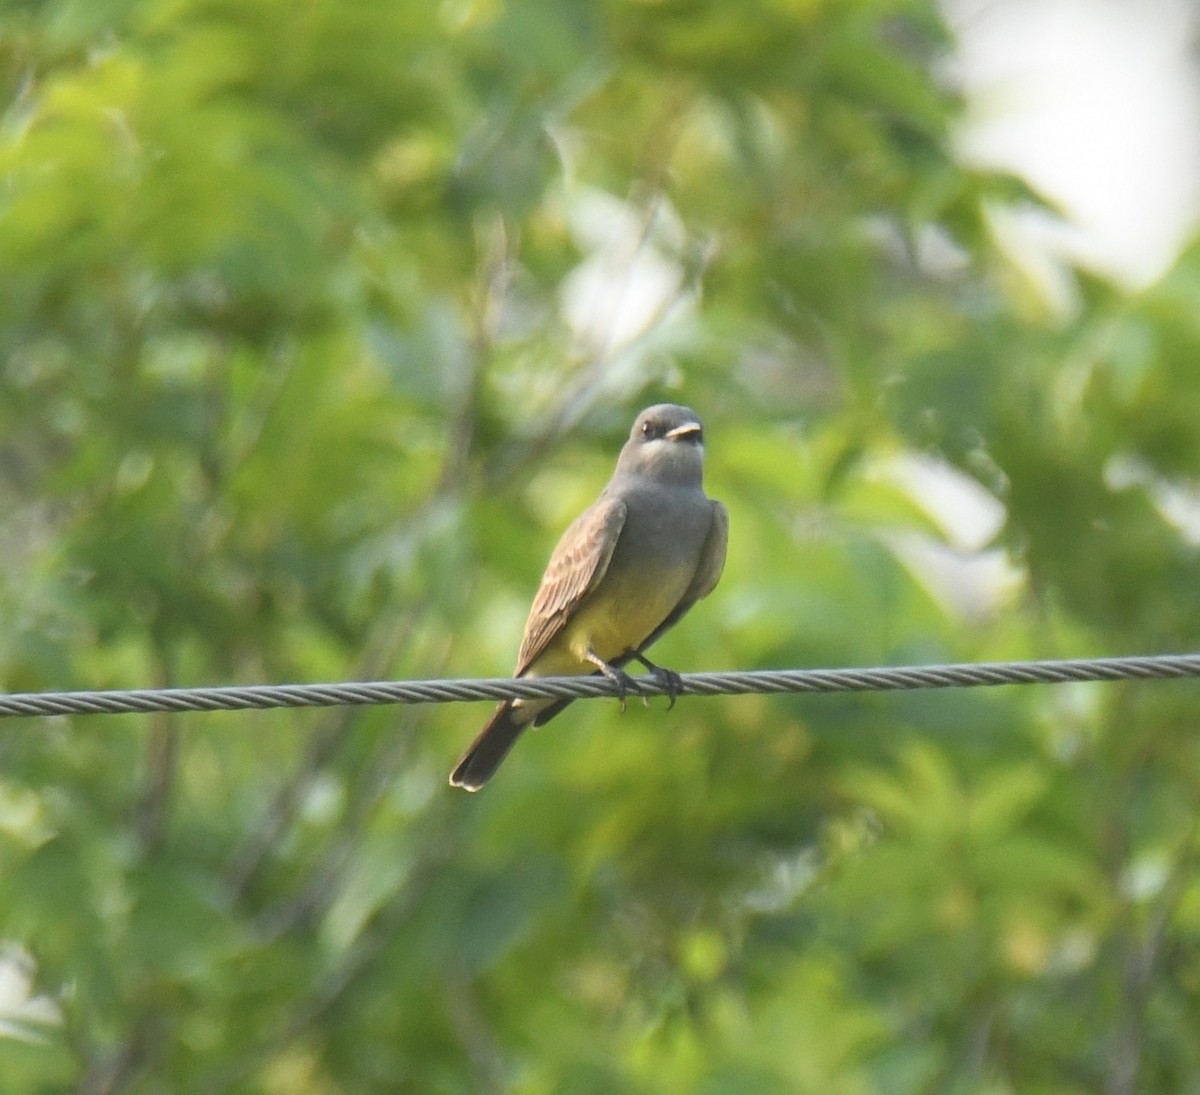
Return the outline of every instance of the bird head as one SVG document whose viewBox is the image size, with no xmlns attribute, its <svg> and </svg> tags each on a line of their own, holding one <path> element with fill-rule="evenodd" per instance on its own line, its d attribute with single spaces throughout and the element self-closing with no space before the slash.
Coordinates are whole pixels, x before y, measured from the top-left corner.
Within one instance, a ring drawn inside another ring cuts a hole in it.
<svg viewBox="0 0 1200 1095">
<path fill-rule="evenodd" d="M 618 464 L 618 470 L 668 480 L 700 483 L 703 469 L 703 426 L 695 412 L 686 407 L 673 404 L 657 404 L 642 411 L 634 422 L 629 439 L 623 449 Z"/>
</svg>

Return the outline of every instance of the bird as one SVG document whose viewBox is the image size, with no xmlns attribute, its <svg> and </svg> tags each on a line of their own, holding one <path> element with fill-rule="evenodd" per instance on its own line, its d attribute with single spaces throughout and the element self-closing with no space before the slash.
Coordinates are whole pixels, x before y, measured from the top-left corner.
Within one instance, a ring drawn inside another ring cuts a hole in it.
<svg viewBox="0 0 1200 1095">
<path fill-rule="evenodd" d="M 728 538 L 728 512 L 724 504 L 706 496 L 703 486 L 704 430 L 699 416 L 688 407 L 664 402 L 644 409 L 637 417 L 619 455 L 613 475 L 596 500 L 566 530 L 550 558 L 526 621 L 513 677 L 601 674 L 617 684 L 623 710 L 627 693 L 641 691 L 623 667 L 634 660 L 651 672 L 674 702 L 682 685 L 679 674 L 650 662 L 643 652 L 716 587 L 724 567 Z M 571 699 L 505 699 L 450 772 L 450 785 L 478 791 L 490 779 L 523 731 L 530 725 L 541 726 L 563 710 Z"/>
</svg>

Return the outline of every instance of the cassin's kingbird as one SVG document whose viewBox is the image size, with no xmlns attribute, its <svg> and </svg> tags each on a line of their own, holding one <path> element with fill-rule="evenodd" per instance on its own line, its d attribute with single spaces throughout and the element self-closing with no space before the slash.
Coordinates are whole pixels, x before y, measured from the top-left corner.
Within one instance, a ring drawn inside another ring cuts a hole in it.
<svg viewBox="0 0 1200 1095">
<path fill-rule="evenodd" d="M 650 663 L 642 653 L 716 586 L 725 562 L 729 518 L 724 504 L 707 498 L 703 489 L 703 428 L 696 414 L 686 407 L 660 403 L 638 415 L 612 477 L 596 502 L 568 527 L 551 558 L 527 619 L 514 677 L 602 674 L 635 692 L 638 685 L 620 667 L 637 660 L 664 682 L 673 701 L 679 686 L 678 675 Z M 515 700 L 503 701 L 451 773 L 450 784 L 476 791 L 491 777 L 522 731 L 531 724 L 540 726 L 562 710 L 570 700 Z"/>
</svg>

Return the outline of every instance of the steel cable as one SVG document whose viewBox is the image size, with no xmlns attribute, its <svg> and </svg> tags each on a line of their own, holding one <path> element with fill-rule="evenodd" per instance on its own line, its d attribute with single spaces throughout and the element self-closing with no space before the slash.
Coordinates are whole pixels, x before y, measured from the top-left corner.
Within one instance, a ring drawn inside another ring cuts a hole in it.
<svg viewBox="0 0 1200 1095">
<path fill-rule="evenodd" d="M 0 694 L 0 717 L 234 710 L 360 705 L 415 704 L 535 698 L 589 698 L 619 695 L 618 684 L 598 676 L 460 679 L 55 692 Z M 680 695 L 717 695 L 856 692 L 1074 682 L 1187 678 L 1200 676 L 1200 654 L 1183 654 L 869 668 L 760 670 L 680 674 Z M 666 695 L 666 685 L 651 675 L 633 676 L 641 696 Z"/>
</svg>

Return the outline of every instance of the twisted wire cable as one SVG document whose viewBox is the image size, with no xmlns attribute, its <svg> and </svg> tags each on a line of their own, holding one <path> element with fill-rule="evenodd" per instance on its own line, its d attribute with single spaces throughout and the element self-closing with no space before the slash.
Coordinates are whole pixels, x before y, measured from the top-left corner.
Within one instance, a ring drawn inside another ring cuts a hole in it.
<svg viewBox="0 0 1200 1095">
<path fill-rule="evenodd" d="M 620 695 L 619 685 L 601 676 L 425 680 L 25 693 L 0 694 L 0 717 L 203 711 L 365 705 L 441 703 L 525 698 L 580 699 Z M 1186 678 L 1200 677 L 1200 654 L 1159 655 L 867 668 L 763 670 L 689 673 L 680 675 L 679 695 L 717 695 L 855 692 L 1076 682 Z M 648 674 L 633 677 L 639 696 L 667 695 L 667 684 Z"/>
</svg>

